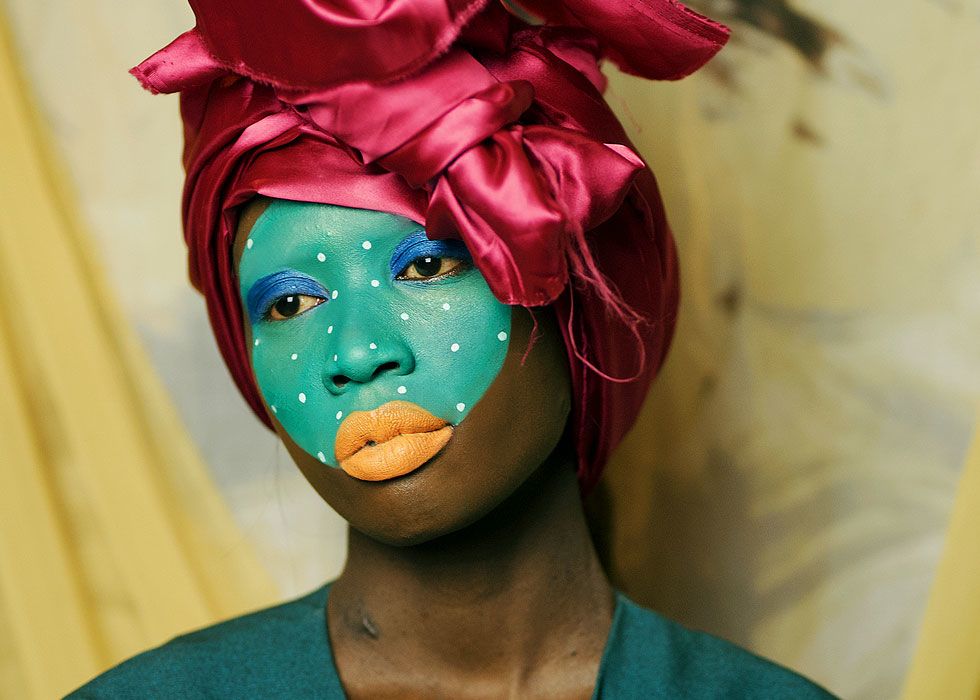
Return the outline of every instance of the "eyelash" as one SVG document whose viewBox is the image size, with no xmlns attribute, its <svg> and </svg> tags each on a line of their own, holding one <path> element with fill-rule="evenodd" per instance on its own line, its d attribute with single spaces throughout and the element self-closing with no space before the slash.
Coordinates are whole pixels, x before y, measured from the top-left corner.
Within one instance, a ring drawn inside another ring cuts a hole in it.
<svg viewBox="0 0 980 700">
<path fill-rule="evenodd" d="M 429 240 L 422 229 L 402 241 L 393 253 L 390 265 L 391 271 L 391 279 L 405 282 L 426 284 L 431 282 L 461 275 L 473 267 L 472 260 L 463 242 L 455 239 L 441 240 Z M 287 320 L 302 315 L 328 300 L 327 291 L 313 279 L 301 274 L 301 283 L 294 288 L 284 292 L 271 299 L 260 312 L 262 321 L 277 322 Z M 280 318 L 273 318 L 273 310 L 278 303 L 289 297 L 306 297 L 316 299 L 317 303 L 293 315 Z M 428 277 L 409 277 L 405 275 L 412 266 L 427 260 L 457 261 L 448 271 Z M 311 284 L 322 290 L 324 294 L 312 293 Z M 407 262 L 395 273 L 396 266 L 407 258 Z"/>
<path fill-rule="evenodd" d="M 327 291 L 317 280 L 302 273 L 290 270 L 284 270 L 259 280 L 248 293 L 246 303 L 251 319 L 269 319 L 273 307 L 282 299 L 291 296 L 304 296 L 325 299 L 327 295 Z"/>
<path fill-rule="evenodd" d="M 466 260 L 447 256 L 443 257 L 432 255 L 424 255 L 413 259 L 395 276 L 396 280 L 420 283 L 427 283 L 433 280 L 438 280 L 457 276 L 466 272 L 473 264 Z M 276 322 L 301 315 L 327 301 L 327 298 L 315 295 L 290 292 L 281 295 L 272 300 L 262 314 L 263 320 Z M 414 265 L 427 259 L 444 261 L 453 260 L 457 263 L 447 272 L 426 277 L 414 278 L 406 276 L 406 272 Z M 279 302 L 290 297 L 304 297 L 318 299 L 317 303 L 294 315 L 280 319 L 273 317 L 273 310 Z"/>
<path fill-rule="evenodd" d="M 463 259 L 446 256 L 442 257 L 431 255 L 424 255 L 413 259 L 394 278 L 395 280 L 426 284 L 432 281 L 454 277 L 464 273 L 472 266 L 471 262 Z M 272 300 L 262 314 L 263 321 L 277 322 L 294 318 L 307 312 L 327 301 L 327 298 L 314 295 L 291 292 L 279 296 Z M 426 277 L 406 277 L 407 271 L 416 264 L 427 260 L 456 261 L 452 268 L 446 272 Z M 290 297 L 309 298 L 318 300 L 316 303 L 290 316 L 279 318 L 273 317 L 273 310 L 279 302 Z"/>
<path fill-rule="evenodd" d="M 462 274 L 472 267 L 472 263 L 464 259 L 450 256 L 422 255 L 411 260 L 394 278 L 395 280 L 426 283 L 430 281 L 454 277 Z M 420 261 L 425 261 L 426 259 L 443 261 L 454 260 L 457 262 L 449 271 L 423 278 L 413 278 L 404 276 L 406 272 Z"/>
<path fill-rule="evenodd" d="M 462 263 L 472 264 L 472 259 L 464 243 L 458 239 L 428 239 L 424 230 L 419 229 L 405 238 L 395 247 L 389 264 L 391 279 L 401 278 L 407 269 L 417 262 L 427 257 L 458 260 Z"/>
<path fill-rule="evenodd" d="M 262 315 L 262 321 L 277 322 L 288 320 L 297 316 L 301 315 L 326 302 L 327 298 L 313 295 L 296 293 L 288 293 L 274 299 L 269 305 Z M 290 297 L 309 298 L 318 299 L 317 303 L 302 311 L 291 316 L 280 318 L 274 318 L 272 314 L 275 307 L 280 301 Z"/>
</svg>

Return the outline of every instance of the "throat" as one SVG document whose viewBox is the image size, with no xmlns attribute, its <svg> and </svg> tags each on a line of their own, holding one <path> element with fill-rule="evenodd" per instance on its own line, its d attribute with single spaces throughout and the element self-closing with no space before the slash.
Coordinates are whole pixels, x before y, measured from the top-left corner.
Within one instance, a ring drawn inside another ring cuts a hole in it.
<svg viewBox="0 0 980 700">
<path fill-rule="evenodd" d="M 408 547 L 387 546 L 351 529 L 346 568 L 330 590 L 327 618 L 338 671 L 350 697 L 382 696 L 400 684 L 403 698 L 419 689 L 423 695 L 467 696 L 465 689 L 484 688 L 483 697 L 534 697 L 544 689 L 544 697 L 589 697 L 594 683 L 612 619 L 614 596 L 589 537 L 574 472 L 569 466 L 552 470 L 525 484 L 513 497 L 473 525 L 430 542 Z"/>
</svg>

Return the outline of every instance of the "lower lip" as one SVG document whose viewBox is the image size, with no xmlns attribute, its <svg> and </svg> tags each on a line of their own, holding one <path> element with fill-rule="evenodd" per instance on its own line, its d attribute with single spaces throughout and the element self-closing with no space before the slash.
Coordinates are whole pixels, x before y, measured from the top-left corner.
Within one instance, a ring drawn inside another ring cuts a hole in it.
<svg viewBox="0 0 980 700">
<path fill-rule="evenodd" d="M 378 481 L 395 478 L 412 472 L 434 457 L 448 442 L 452 435 L 453 427 L 448 425 L 435 431 L 420 433 L 407 433 L 399 435 L 382 443 L 363 447 L 351 456 L 340 463 L 340 467 L 350 476 L 364 481 Z"/>
</svg>

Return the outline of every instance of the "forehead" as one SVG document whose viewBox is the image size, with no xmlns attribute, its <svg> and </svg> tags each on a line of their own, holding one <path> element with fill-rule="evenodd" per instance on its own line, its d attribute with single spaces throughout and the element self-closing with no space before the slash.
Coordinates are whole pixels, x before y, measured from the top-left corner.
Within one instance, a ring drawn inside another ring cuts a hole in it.
<svg viewBox="0 0 980 700">
<path fill-rule="evenodd" d="M 257 254 L 246 257 L 269 261 L 279 258 L 287 258 L 315 247 L 319 251 L 334 255 L 356 251 L 373 250 L 376 254 L 387 252 L 407 235 L 420 229 L 421 225 L 405 217 L 387 212 L 344 207 L 328 204 L 279 200 L 263 200 L 249 207 L 243 213 L 235 248 L 236 263 L 244 250 Z"/>
</svg>

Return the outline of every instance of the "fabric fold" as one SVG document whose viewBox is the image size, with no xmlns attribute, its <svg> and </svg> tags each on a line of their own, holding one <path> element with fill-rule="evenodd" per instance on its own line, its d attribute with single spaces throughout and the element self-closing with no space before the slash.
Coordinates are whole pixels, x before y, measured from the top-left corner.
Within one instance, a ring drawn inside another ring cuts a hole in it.
<svg viewBox="0 0 980 700">
<path fill-rule="evenodd" d="M 206 84 L 226 74 L 227 70 L 210 55 L 197 29 L 192 29 L 179 36 L 175 40 L 129 71 L 145 88 L 154 94 L 179 92 L 185 89 Z"/>
<path fill-rule="evenodd" d="M 213 56 L 230 71 L 281 89 L 319 89 L 357 81 L 380 82 L 395 80 L 418 71 L 449 48 L 469 21 L 489 4 L 491 0 L 306 0 L 286 2 L 270 0 L 190 0 L 200 34 Z"/>
<path fill-rule="evenodd" d="M 675 80 L 691 74 L 710 60 L 727 41 L 729 34 L 728 28 L 692 10 L 676 0 L 628 0 L 616 2 L 605 0 L 520 0 L 519 5 L 553 25 L 584 28 L 598 39 L 607 55 L 625 72 L 650 79 Z"/>
</svg>

